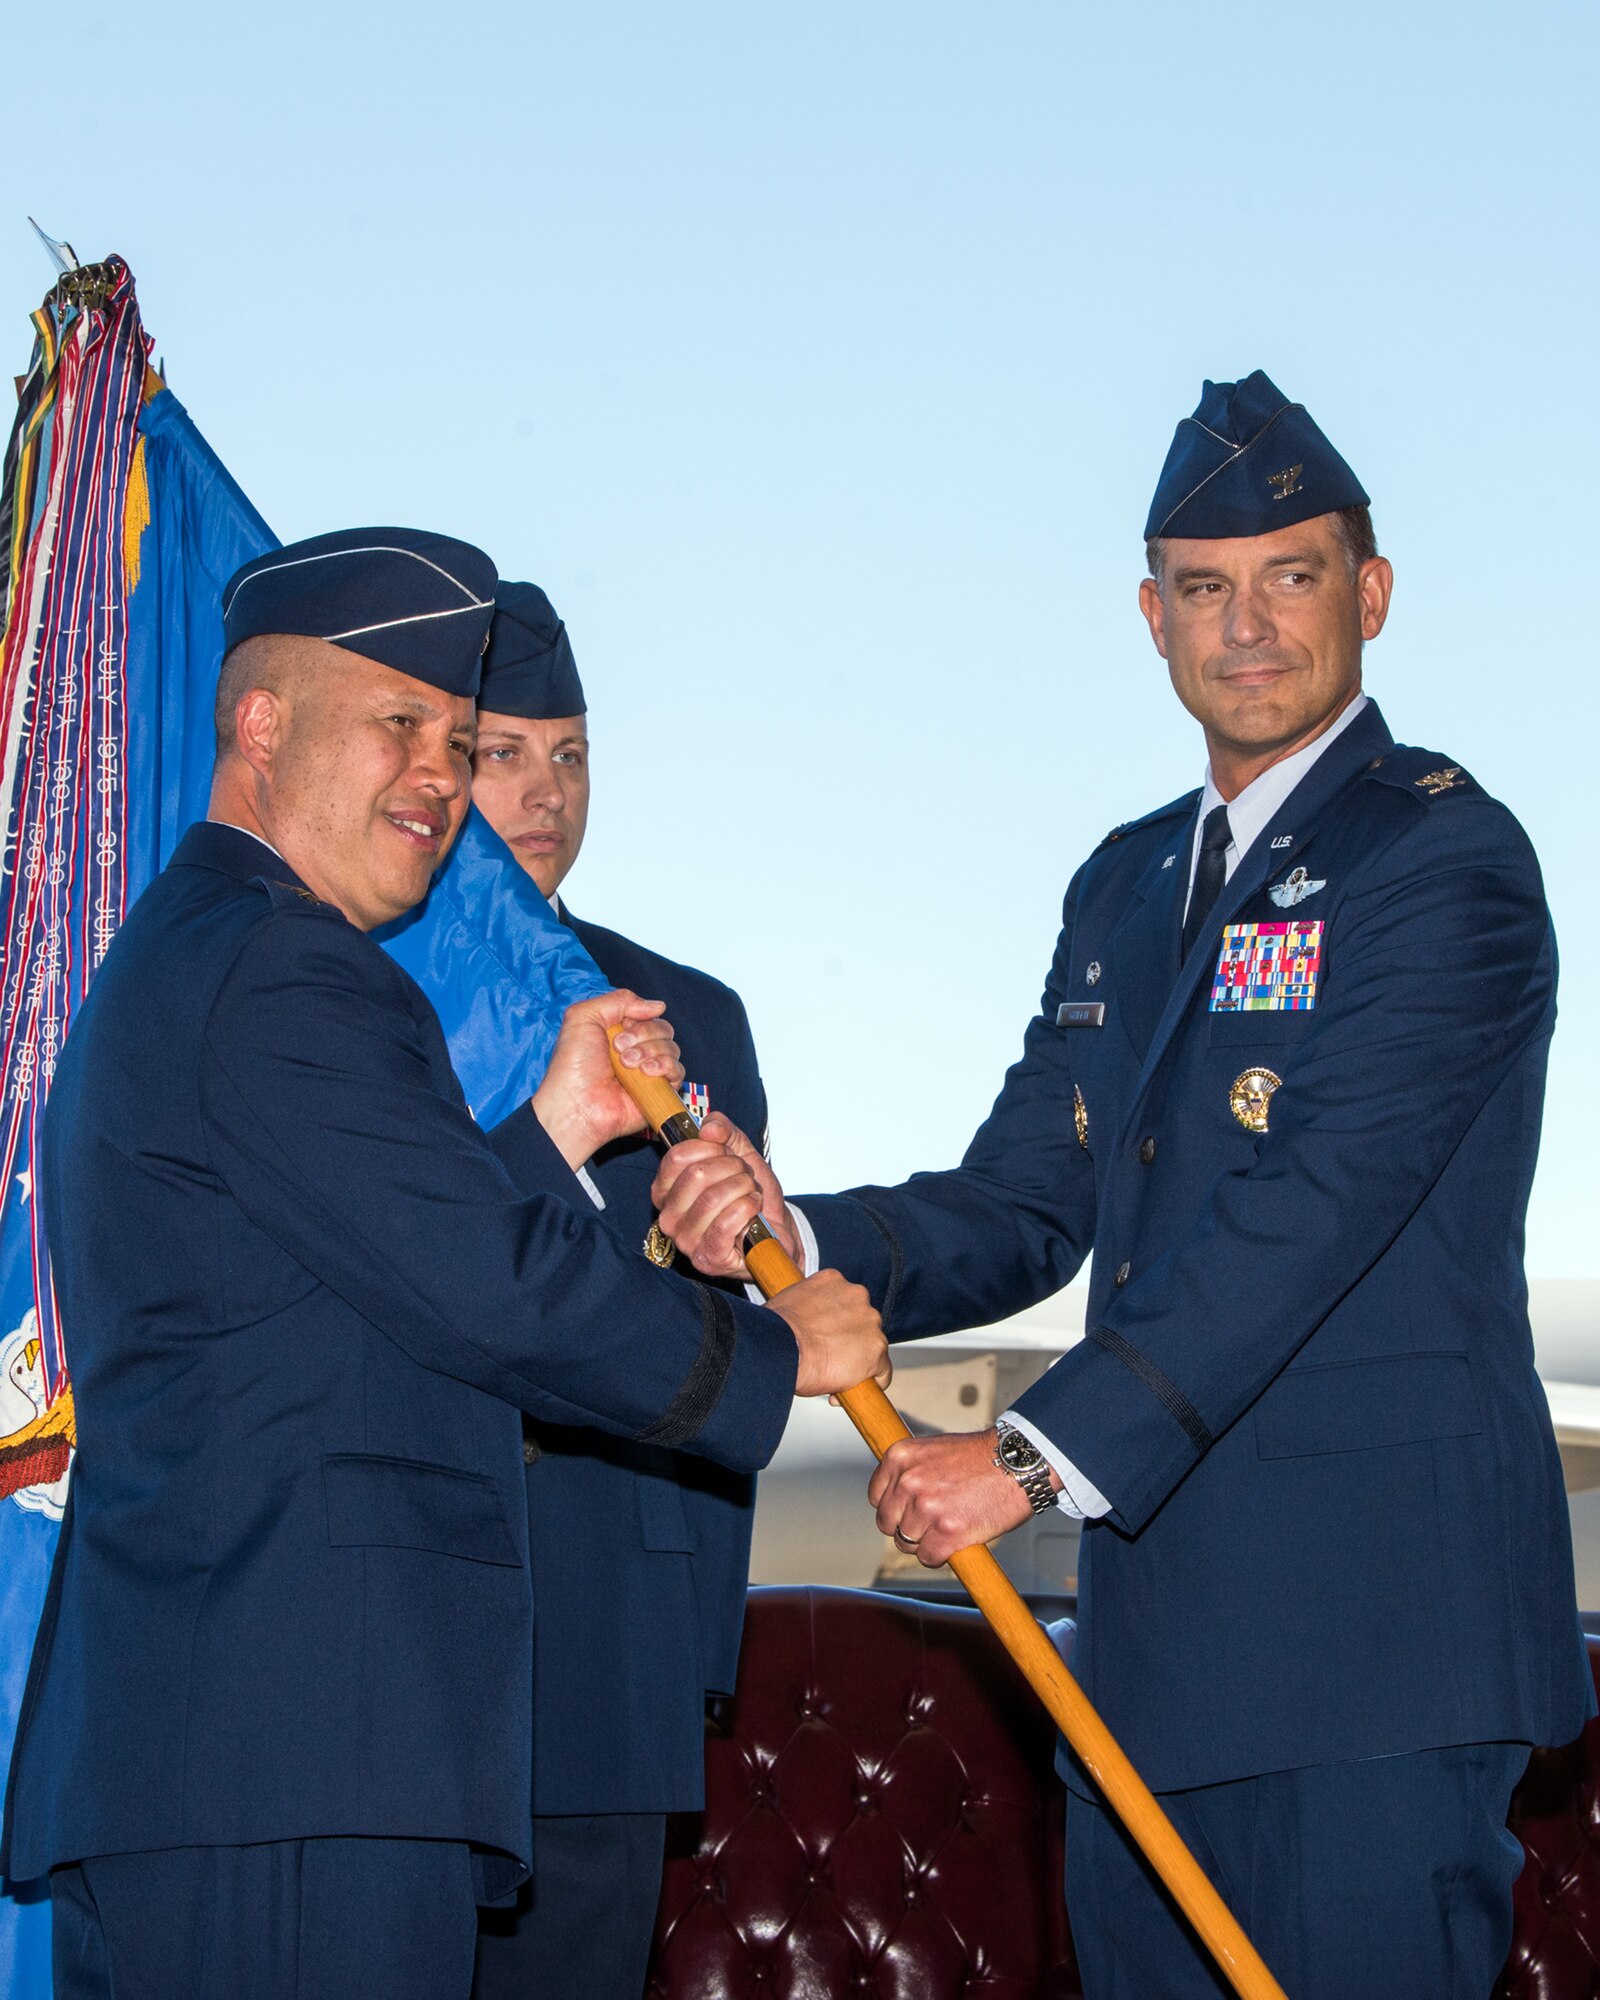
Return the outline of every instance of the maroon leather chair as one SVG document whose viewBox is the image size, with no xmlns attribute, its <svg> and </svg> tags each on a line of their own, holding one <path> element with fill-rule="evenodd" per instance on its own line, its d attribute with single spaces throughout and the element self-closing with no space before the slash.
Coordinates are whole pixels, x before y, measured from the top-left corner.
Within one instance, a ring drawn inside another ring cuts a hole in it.
<svg viewBox="0 0 1600 2000">
<path fill-rule="evenodd" d="M 751 1592 L 738 1693 L 708 1741 L 706 1814 L 674 1823 L 646 2000 L 1068 2000 L 1082 1994 L 1061 1892 L 1063 1795 L 1051 1768 L 1054 1730 L 977 1612 L 871 1592 L 774 1587 Z M 1529 1857 L 1517 1887 L 1514 1945 L 1495 2000 L 1600 2000 L 1600 1723 L 1592 1723 L 1575 1745 L 1535 1753 L 1510 1815 Z M 1600 1640 L 1590 1646 L 1600 1683 Z"/>
</svg>

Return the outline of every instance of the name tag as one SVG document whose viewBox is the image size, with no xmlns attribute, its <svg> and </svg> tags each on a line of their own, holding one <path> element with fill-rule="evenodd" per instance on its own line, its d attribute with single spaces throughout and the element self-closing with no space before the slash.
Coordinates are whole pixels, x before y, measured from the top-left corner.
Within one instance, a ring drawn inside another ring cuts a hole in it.
<svg viewBox="0 0 1600 2000">
<path fill-rule="evenodd" d="M 1314 1010 L 1322 947 L 1323 921 L 1235 924 L 1226 926 L 1210 997 L 1210 1012 Z"/>
<path fill-rule="evenodd" d="M 1058 1005 L 1056 1020 L 1057 1028 L 1100 1028 L 1104 1024 L 1106 1002 L 1069 1002 Z"/>
</svg>

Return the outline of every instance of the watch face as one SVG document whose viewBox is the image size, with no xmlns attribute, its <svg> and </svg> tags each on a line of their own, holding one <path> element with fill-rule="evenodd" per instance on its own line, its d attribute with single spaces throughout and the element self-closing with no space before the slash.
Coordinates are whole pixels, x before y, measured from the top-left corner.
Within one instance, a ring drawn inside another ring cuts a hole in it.
<svg viewBox="0 0 1600 2000">
<path fill-rule="evenodd" d="M 1001 1463 L 1009 1472 L 1018 1475 L 1025 1475 L 1038 1469 L 1044 1463 L 1043 1456 L 1036 1446 L 1019 1431 L 1007 1429 L 1000 1434 L 996 1451 Z"/>
</svg>

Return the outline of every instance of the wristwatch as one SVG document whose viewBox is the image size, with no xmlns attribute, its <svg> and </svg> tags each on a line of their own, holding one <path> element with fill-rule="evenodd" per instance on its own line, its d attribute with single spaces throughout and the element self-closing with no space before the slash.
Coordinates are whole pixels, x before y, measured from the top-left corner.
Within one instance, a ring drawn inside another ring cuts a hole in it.
<svg viewBox="0 0 1600 2000">
<path fill-rule="evenodd" d="M 1016 1481 L 1028 1498 L 1035 1516 L 1042 1513 L 1056 1504 L 1056 1494 L 1052 1487 L 1050 1467 L 1038 1447 L 1019 1429 L 1002 1419 L 997 1424 L 997 1440 L 994 1463 Z"/>
</svg>

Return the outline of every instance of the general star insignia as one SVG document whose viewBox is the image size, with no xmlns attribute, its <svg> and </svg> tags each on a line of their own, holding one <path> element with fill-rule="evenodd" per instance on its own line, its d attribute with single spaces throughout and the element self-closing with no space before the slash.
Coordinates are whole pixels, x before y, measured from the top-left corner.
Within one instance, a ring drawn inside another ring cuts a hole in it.
<svg viewBox="0 0 1600 2000">
<path fill-rule="evenodd" d="M 1426 774 L 1414 781 L 1417 787 L 1423 789 L 1431 796 L 1436 796 L 1452 788 L 1463 780 L 1463 773 L 1459 767 L 1446 767 L 1439 770 Z"/>
</svg>

